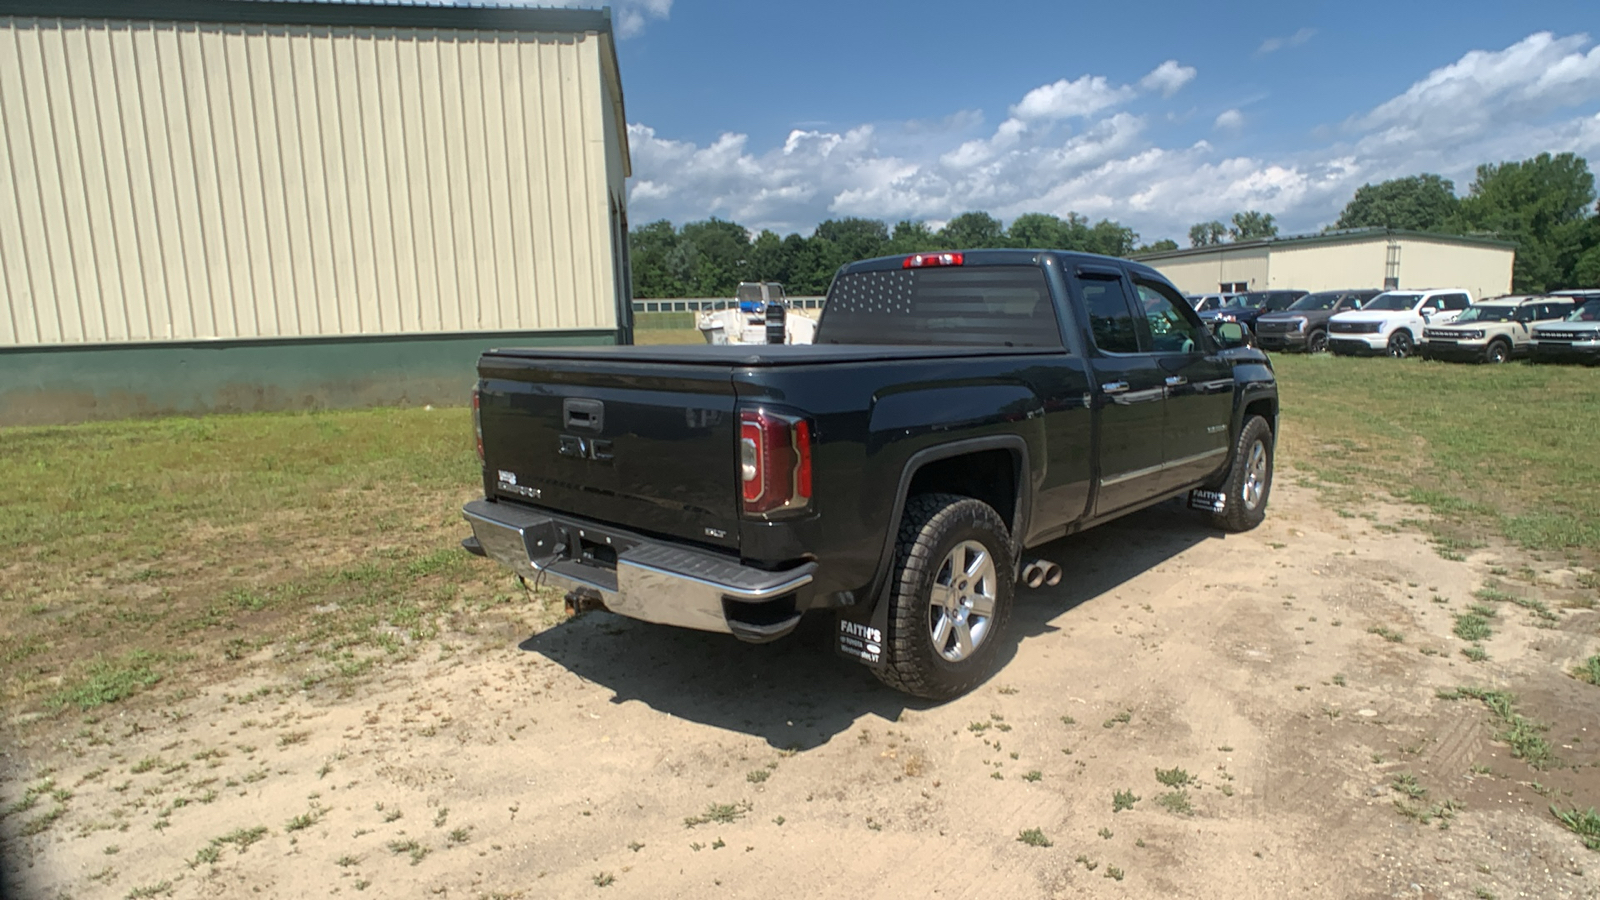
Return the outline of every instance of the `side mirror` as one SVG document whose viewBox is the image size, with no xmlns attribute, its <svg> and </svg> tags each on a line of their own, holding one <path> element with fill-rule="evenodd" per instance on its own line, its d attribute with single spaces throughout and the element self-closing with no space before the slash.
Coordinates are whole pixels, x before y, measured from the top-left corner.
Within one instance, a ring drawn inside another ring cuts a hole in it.
<svg viewBox="0 0 1600 900">
<path fill-rule="evenodd" d="M 1215 335 L 1220 345 L 1225 349 L 1246 346 L 1243 325 L 1233 322 L 1226 322 L 1219 324 L 1215 330 Z"/>
</svg>

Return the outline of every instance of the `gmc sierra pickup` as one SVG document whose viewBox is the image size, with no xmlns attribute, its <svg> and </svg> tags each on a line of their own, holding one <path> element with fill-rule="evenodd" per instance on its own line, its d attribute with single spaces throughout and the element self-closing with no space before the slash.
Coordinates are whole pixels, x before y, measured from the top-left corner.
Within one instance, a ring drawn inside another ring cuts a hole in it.
<svg viewBox="0 0 1600 900">
<path fill-rule="evenodd" d="M 936 699 L 958 696 L 988 676 L 1005 641 L 1015 588 L 1060 575 L 1052 563 L 1024 562 L 1024 550 L 1181 494 L 1226 530 L 1247 530 L 1262 521 L 1271 486 L 1279 398 L 1269 358 L 1244 343 L 1237 324 L 1209 333 L 1179 292 L 1155 270 L 1131 261 L 1057 251 L 975 250 L 872 259 L 842 266 L 831 284 L 814 345 L 498 349 L 481 356 L 473 401 L 485 496 L 463 508 L 474 535 L 462 543 L 532 581 L 566 588 L 571 609 L 602 607 L 622 615 L 764 642 L 789 634 L 807 611 L 834 614 L 836 648 L 903 692 Z"/>
</svg>

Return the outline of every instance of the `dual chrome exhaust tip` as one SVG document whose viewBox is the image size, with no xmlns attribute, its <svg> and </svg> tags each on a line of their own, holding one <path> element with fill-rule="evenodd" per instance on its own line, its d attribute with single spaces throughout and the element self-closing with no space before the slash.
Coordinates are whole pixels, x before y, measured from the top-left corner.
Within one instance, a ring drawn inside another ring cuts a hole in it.
<svg viewBox="0 0 1600 900">
<path fill-rule="evenodd" d="M 1035 560 L 1024 565 L 1020 574 L 1020 579 L 1027 588 L 1039 588 L 1043 586 L 1055 586 L 1060 583 L 1062 576 L 1062 569 L 1058 564 L 1044 560 Z"/>
</svg>

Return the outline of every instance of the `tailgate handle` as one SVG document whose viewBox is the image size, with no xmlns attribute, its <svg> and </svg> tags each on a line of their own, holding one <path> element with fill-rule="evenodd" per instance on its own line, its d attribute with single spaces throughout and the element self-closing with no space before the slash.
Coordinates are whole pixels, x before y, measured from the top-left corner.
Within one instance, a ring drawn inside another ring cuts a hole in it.
<svg viewBox="0 0 1600 900">
<path fill-rule="evenodd" d="M 604 407 L 601 401 L 589 399 L 567 398 L 563 400 L 563 428 L 570 430 L 585 430 L 597 433 L 603 431 L 604 419 Z"/>
</svg>

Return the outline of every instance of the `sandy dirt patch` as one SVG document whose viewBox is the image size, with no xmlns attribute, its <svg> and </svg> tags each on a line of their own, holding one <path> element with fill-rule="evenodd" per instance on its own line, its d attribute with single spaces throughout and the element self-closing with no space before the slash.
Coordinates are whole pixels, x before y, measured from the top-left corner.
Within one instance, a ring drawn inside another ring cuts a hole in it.
<svg viewBox="0 0 1600 900">
<path fill-rule="evenodd" d="M 1222 536 L 1173 503 L 1040 549 L 1067 570 L 1061 587 L 1019 593 L 1015 648 L 997 676 L 968 696 L 938 706 L 897 695 L 829 650 L 827 620 L 776 646 L 758 647 L 597 613 L 536 631 L 546 611 L 530 609 L 525 629 L 456 638 L 344 695 L 283 689 L 281 678 L 211 685 L 165 708 L 134 701 L 11 735 L 3 760 L 3 883 L 5 897 L 773 897 L 1600 897 L 1600 861 L 1547 808 L 1600 805 L 1600 690 L 1565 673 L 1600 648 L 1595 611 L 1561 608 L 1558 599 L 1581 594 L 1568 570 L 1540 566 L 1525 594 L 1551 598 L 1554 621 L 1499 602 L 1482 663 L 1467 659 L 1452 627 L 1486 579 L 1530 561 L 1501 548 L 1474 552 L 1464 563 L 1444 560 L 1420 537 L 1386 525 L 1416 511 L 1374 506 L 1371 518 L 1335 516 L 1308 490 L 1280 483 L 1266 525 L 1248 535 Z M 1438 696 L 1463 686 L 1515 692 L 1518 714 L 1542 725 L 1558 764 L 1535 771 L 1495 737 L 1503 727 L 1482 701 Z"/>
</svg>

